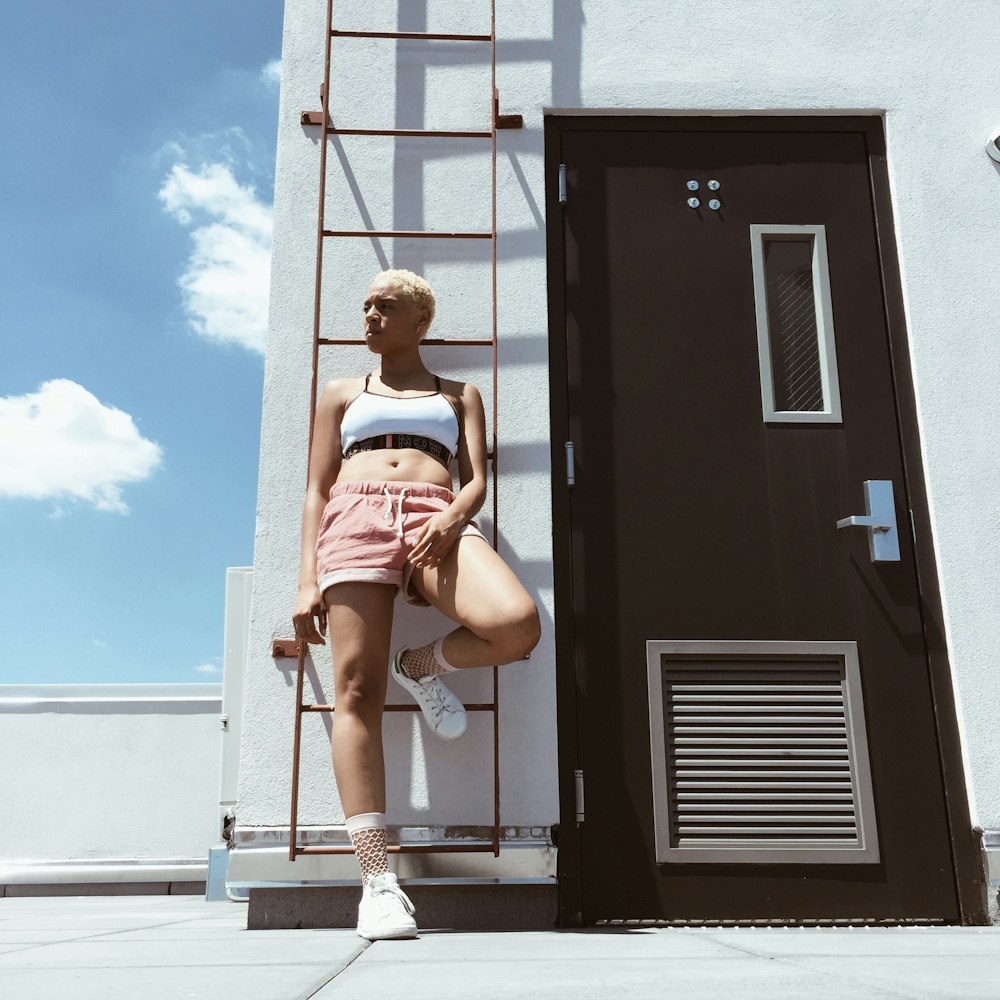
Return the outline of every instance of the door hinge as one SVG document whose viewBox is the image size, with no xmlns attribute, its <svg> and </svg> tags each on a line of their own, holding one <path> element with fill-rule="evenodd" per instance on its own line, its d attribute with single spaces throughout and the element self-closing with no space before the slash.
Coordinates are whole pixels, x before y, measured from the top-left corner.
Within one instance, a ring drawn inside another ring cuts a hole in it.
<svg viewBox="0 0 1000 1000">
<path fill-rule="evenodd" d="M 558 203 L 562 206 L 566 206 L 567 201 L 566 164 L 560 164 L 558 172 Z"/>
<path fill-rule="evenodd" d="M 583 822 L 585 817 L 584 794 L 584 773 L 582 769 L 577 769 L 574 771 L 575 785 L 575 794 L 576 822 L 579 823 Z"/>
<path fill-rule="evenodd" d="M 575 470 L 574 445 L 572 441 L 565 442 L 566 456 L 566 480 L 567 486 L 571 487 L 575 485 Z"/>
</svg>

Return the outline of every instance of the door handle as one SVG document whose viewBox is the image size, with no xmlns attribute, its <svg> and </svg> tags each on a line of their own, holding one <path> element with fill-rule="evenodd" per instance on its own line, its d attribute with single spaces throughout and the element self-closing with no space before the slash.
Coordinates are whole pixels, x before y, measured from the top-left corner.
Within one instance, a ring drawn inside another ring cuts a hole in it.
<svg viewBox="0 0 1000 1000">
<path fill-rule="evenodd" d="M 840 519 L 835 523 L 838 529 L 854 526 L 867 528 L 871 562 L 900 561 L 898 534 L 892 480 L 866 480 L 864 484 L 866 507 L 866 515 L 854 515 Z"/>
</svg>

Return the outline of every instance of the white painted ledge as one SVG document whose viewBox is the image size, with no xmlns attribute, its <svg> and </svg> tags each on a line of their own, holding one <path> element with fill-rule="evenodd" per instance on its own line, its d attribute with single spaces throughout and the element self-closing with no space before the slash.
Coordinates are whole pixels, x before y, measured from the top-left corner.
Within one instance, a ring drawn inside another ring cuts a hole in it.
<svg viewBox="0 0 1000 1000">
<path fill-rule="evenodd" d="M 208 872 L 208 857 L 201 859 L 158 859 L 154 860 L 122 859 L 99 860 L 73 859 L 53 861 L 27 859 L 0 863 L 0 885 L 122 883 L 206 881 Z"/>
<path fill-rule="evenodd" d="M 181 683 L 137 684 L 64 684 L 0 685 L 0 712 L 15 711 L 20 707 L 43 704 L 92 703 L 222 702 L 222 683 Z"/>
</svg>

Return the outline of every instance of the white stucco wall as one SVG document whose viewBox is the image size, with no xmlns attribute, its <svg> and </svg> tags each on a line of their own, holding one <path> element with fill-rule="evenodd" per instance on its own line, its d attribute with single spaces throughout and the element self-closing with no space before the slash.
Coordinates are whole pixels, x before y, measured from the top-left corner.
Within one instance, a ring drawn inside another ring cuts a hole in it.
<svg viewBox="0 0 1000 1000">
<path fill-rule="evenodd" d="M 0 798 L 3 805 L 0 881 L 170 881 L 188 877 L 204 880 L 209 849 L 220 841 L 219 806 L 221 684 L 138 684 L 134 685 L 10 685 L 0 687 Z M 121 870 L 110 876 L 101 872 L 116 864 Z M 72 878 L 63 873 L 71 867 L 77 874 Z"/>
<path fill-rule="evenodd" d="M 997 716 L 1000 690 L 993 677 L 1000 622 L 993 605 L 1000 586 L 997 522 L 1000 358 L 988 330 L 1000 292 L 998 213 L 1000 172 L 982 146 L 1000 119 L 994 48 L 1000 33 L 1000 6 L 978 2 L 731 0 L 725 5 L 663 0 L 497 0 L 500 110 L 524 114 L 525 128 L 498 136 L 500 399 L 500 548 L 543 607 L 546 635 L 530 664 L 501 670 L 503 822 L 546 825 L 557 818 L 555 700 L 552 628 L 543 159 L 544 112 L 884 114 L 904 295 L 941 584 L 975 823 L 1000 829 Z M 305 476 L 318 161 L 318 130 L 300 127 L 299 111 L 319 108 L 325 4 L 320 0 L 287 0 L 283 57 L 270 332 L 266 370 L 254 594 L 238 819 L 246 827 L 287 825 L 294 663 L 270 659 L 270 638 L 289 635 L 298 564 L 298 529 Z M 489 143 L 343 138 L 330 149 L 328 227 L 480 229 L 489 225 Z M 451 44 L 425 60 L 397 43 L 335 40 L 331 111 L 338 126 L 486 128 L 489 122 L 488 45 L 479 64 L 464 64 Z M 390 822 L 489 823 L 489 743 L 483 716 L 457 747 L 429 743 L 414 718 L 389 716 Z M 382 241 L 391 262 L 424 270 L 440 296 L 437 336 L 489 335 L 488 244 L 397 247 Z M 335 4 L 338 28 L 489 31 L 487 2 L 433 0 L 387 0 Z M 357 334 L 361 295 L 382 262 L 367 239 L 328 244 L 325 335 Z M 332 784 L 322 720 L 306 719 L 301 821 L 325 825 L 343 821 Z M 426 348 L 428 365 L 438 371 L 468 373 L 492 405 L 486 354 L 471 348 Z M 325 348 L 323 376 L 360 373 L 375 366 L 363 348 Z M 409 612 L 400 616 L 398 639 L 439 635 L 442 622 Z M 329 658 L 319 654 L 310 685 L 318 699 L 330 695 Z M 462 676 L 455 686 L 466 699 L 486 694 L 486 678 Z"/>
</svg>

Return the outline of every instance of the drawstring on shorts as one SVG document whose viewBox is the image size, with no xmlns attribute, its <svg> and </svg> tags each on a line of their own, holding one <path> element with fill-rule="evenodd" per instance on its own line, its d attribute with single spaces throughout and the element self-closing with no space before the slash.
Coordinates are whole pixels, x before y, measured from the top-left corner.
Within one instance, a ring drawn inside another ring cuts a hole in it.
<svg viewBox="0 0 1000 1000">
<path fill-rule="evenodd" d="M 407 487 L 403 487 L 398 494 L 398 504 L 396 516 L 396 533 L 398 538 L 402 539 L 404 536 L 404 520 L 403 501 L 407 491 Z M 393 508 L 392 503 L 393 495 L 386 486 L 383 490 L 386 500 L 386 507 L 382 518 L 391 524 L 393 517 Z"/>
</svg>

